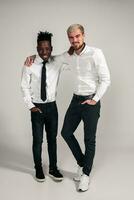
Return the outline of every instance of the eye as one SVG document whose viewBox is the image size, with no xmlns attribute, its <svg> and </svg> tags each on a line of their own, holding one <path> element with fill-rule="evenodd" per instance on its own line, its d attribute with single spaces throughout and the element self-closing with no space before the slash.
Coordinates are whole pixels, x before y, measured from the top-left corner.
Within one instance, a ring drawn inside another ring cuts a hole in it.
<svg viewBox="0 0 134 200">
<path fill-rule="evenodd" d="M 76 35 L 76 38 L 79 38 L 80 36 L 81 35 Z"/>
<path fill-rule="evenodd" d="M 46 51 L 50 51 L 50 49 L 48 48 L 46 48 Z"/>
<path fill-rule="evenodd" d="M 41 54 L 43 51 L 42 49 L 38 49 L 38 50 Z"/>
<path fill-rule="evenodd" d="M 69 39 L 73 39 L 73 37 L 69 37 Z"/>
</svg>

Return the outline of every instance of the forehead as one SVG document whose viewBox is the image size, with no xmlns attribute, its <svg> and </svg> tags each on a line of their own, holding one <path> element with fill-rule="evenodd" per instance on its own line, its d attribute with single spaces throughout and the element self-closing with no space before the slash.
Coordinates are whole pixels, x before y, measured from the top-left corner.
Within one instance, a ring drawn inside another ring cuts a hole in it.
<svg viewBox="0 0 134 200">
<path fill-rule="evenodd" d="M 41 48 L 45 47 L 43 48 L 47 47 L 51 47 L 50 42 L 48 41 L 41 41 L 38 43 L 38 47 L 43 47 Z"/>
<path fill-rule="evenodd" d="M 78 35 L 83 35 L 83 34 L 79 28 L 76 28 L 74 29 L 70 32 L 68 34 L 69 37 L 72 36 L 70 37 Z"/>
</svg>

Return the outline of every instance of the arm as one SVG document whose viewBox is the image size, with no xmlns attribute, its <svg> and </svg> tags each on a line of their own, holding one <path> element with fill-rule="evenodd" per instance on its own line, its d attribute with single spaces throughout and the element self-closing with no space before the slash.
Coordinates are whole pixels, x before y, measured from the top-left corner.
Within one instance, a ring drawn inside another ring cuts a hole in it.
<svg viewBox="0 0 134 200">
<path fill-rule="evenodd" d="M 30 67 L 32 64 L 32 62 L 33 64 L 36 57 L 36 55 L 30 55 L 32 56 L 28 56 L 25 61 L 24 64 L 25 66 Z M 74 48 L 71 46 L 67 52 L 68 56 L 70 55 L 71 56 L 74 52 Z M 64 58 L 65 60 L 67 59 L 65 58 Z"/>
<path fill-rule="evenodd" d="M 30 93 L 31 87 L 30 85 L 31 81 L 31 77 L 32 75 L 29 69 L 30 68 L 28 68 L 25 66 L 24 66 L 22 71 L 21 84 L 21 89 L 23 96 L 24 101 L 29 110 L 31 110 L 33 112 L 38 112 L 42 113 L 42 112 L 39 108 L 35 107 L 36 106 L 32 103 L 31 92 Z"/>
<path fill-rule="evenodd" d="M 74 51 L 74 49 L 71 45 L 68 50 L 68 51 L 65 52 L 58 56 L 57 57 L 61 64 L 61 71 L 65 70 L 69 70 L 69 64 L 70 56 L 73 55 Z"/>
<path fill-rule="evenodd" d="M 105 58 L 102 51 L 99 48 L 96 53 L 94 58 L 97 71 L 99 80 L 98 86 L 95 96 L 94 95 L 93 99 L 84 101 L 82 104 L 85 104 L 86 103 L 90 105 L 95 105 L 102 97 L 106 91 L 108 86 L 110 85 L 110 75 L 107 65 Z"/>
<path fill-rule="evenodd" d="M 30 93 L 31 85 L 30 87 L 31 79 L 31 74 L 29 68 L 28 68 L 25 66 L 24 66 L 22 71 L 21 84 L 21 89 L 23 96 L 24 101 L 26 105 L 29 109 L 30 110 L 33 112 L 40 112 L 41 114 L 41 110 L 39 108 L 35 107 L 36 106 L 32 103 L 31 92 Z"/>
<path fill-rule="evenodd" d="M 32 56 L 28 56 L 25 61 L 24 64 L 25 66 L 29 67 L 33 64 L 31 63 L 34 63 L 36 56 L 37 55 L 30 55 Z M 71 56 L 73 54 L 74 50 L 75 49 L 71 46 L 67 52 L 67 54 Z M 64 57 L 64 59 L 65 59 L 65 58 Z"/>
<path fill-rule="evenodd" d="M 32 103 L 32 100 L 30 92 L 31 87 L 30 84 L 31 80 L 31 76 L 30 72 L 26 66 L 24 66 L 22 71 L 21 84 L 21 89 L 24 101 L 27 107 L 30 109 L 34 107 L 36 106 Z"/>
<path fill-rule="evenodd" d="M 110 84 L 110 75 L 108 67 L 103 53 L 100 49 L 98 49 L 95 56 L 95 62 L 98 74 L 99 82 L 98 87 L 96 93 L 97 94 L 93 97 L 93 101 L 94 100 L 97 102 L 102 98 L 107 89 Z"/>
</svg>

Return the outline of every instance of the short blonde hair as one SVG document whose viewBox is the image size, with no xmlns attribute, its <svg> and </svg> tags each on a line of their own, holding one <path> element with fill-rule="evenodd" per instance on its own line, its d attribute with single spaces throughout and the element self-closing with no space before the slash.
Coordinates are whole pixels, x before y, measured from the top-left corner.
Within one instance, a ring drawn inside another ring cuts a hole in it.
<svg viewBox="0 0 134 200">
<path fill-rule="evenodd" d="M 80 29 L 83 34 L 84 34 L 84 27 L 82 25 L 78 24 L 73 24 L 69 26 L 67 30 L 67 34 L 68 34 L 76 29 Z"/>
</svg>

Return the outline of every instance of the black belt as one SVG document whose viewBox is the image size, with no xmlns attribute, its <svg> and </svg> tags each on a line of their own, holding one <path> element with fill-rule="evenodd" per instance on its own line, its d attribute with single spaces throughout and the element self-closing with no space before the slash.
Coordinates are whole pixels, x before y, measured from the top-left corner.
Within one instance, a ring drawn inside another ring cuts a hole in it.
<svg viewBox="0 0 134 200">
<path fill-rule="evenodd" d="M 47 102 L 43 103 L 45 102 L 41 103 L 34 103 L 34 102 L 32 103 L 36 106 L 40 106 L 44 105 L 53 104 L 57 102 L 55 101 L 51 101 L 53 102 Z"/>
<path fill-rule="evenodd" d="M 96 95 L 94 94 L 89 95 L 85 96 L 79 95 L 74 94 L 73 97 L 74 98 L 77 100 L 82 101 L 86 100 L 91 99 Z"/>
</svg>

